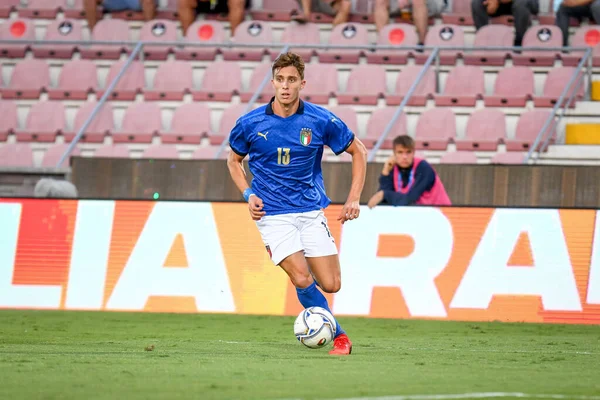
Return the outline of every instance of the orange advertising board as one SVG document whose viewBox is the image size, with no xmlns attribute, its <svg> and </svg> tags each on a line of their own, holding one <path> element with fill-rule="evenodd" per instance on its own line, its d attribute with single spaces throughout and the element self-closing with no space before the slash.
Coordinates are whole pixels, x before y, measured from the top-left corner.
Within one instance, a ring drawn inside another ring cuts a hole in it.
<svg viewBox="0 0 600 400">
<path fill-rule="evenodd" d="M 294 315 L 301 310 L 294 288 L 281 270 L 272 263 L 244 203 L 0 199 L 0 308 L 224 313 Z M 340 206 L 332 205 L 326 211 L 330 229 L 338 247 L 342 269 L 342 288 L 338 293 L 326 295 L 335 314 L 373 317 L 493 321 L 510 321 L 600 324 L 600 265 L 597 236 L 600 232 L 596 210 L 394 207 L 363 208 L 360 219 L 341 225 L 336 219 Z"/>
</svg>

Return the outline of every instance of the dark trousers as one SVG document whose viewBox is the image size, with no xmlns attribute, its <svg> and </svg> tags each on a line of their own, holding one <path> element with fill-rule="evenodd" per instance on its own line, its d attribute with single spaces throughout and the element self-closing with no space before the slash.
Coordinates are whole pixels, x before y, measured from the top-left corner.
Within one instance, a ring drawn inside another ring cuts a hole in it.
<svg viewBox="0 0 600 400">
<path fill-rule="evenodd" d="M 571 7 L 567 7 L 562 4 L 556 14 L 556 24 L 561 30 L 563 34 L 563 46 L 568 46 L 569 30 L 569 18 L 575 18 L 580 21 L 585 18 L 593 18 L 596 23 L 600 23 L 600 0 L 596 0 L 586 5 Z"/>
<path fill-rule="evenodd" d="M 539 4 L 538 0 L 514 0 L 510 3 L 500 3 L 496 13 L 492 15 L 488 15 L 486 8 L 482 0 L 472 0 L 471 4 L 472 14 L 476 29 L 478 29 L 488 24 L 490 17 L 497 17 L 507 15 L 512 15 L 514 19 L 515 31 L 515 35 L 514 46 L 521 46 L 524 35 L 531 23 L 531 16 L 539 13 Z"/>
</svg>

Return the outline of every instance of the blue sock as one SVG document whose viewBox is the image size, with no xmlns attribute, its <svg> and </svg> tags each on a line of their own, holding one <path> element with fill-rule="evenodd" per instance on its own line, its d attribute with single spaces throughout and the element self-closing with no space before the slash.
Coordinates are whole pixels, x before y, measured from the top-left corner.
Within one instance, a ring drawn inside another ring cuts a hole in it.
<svg viewBox="0 0 600 400">
<path fill-rule="evenodd" d="M 311 285 L 304 289 L 296 288 L 298 298 L 300 302 L 304 308 L 308 308 L 313 306 L 317 306 L 323 308 L 327 310 L 331 313 L 331 311 L 328 305 L 327 300 L 318 288 L 317 288 L 316 281 L 311 284 Z M 337 321 L 336 318 L 336 337 L 345 332 Z"/>
</svg>

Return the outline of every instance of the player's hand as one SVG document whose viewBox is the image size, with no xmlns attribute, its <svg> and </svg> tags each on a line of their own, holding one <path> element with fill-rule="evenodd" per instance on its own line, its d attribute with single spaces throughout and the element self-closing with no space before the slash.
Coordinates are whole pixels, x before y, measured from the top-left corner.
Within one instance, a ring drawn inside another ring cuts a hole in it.
<svg viewBox="0 0 600 400">
<path fill-rule="evenodd" d="M 390 174 L 395 164 L 395 158 L 393 155 L 386 160 L 382 169 L 382 174 L 386 176 Z"/>
<path fill-rule="evenodd" d="M 341 221 L 342 225 L 344 222 L 358 218 L 360 213 L 360 206 L 359 201 L 347 201 L 343 207 L 338 217 L 338 221 Z"/>
<path fill-rule="evenodd" d="M 371 210 L 372 209 L 376 206 L 383 201 L 384 196 L 384 192 L 381 190 L 374 194 L 368 202 L 368 206 Z"/>
<path fill-rule="evenodd" d="M 262 199 L 255 195 L 251 195 L 248 201 L 249 208 L 250 214 L 253 220 L 257 221 L 261 219 L 265 214 L 265 213 L 266 212 L 262 211 L 264 205 Z"/>
</svg>

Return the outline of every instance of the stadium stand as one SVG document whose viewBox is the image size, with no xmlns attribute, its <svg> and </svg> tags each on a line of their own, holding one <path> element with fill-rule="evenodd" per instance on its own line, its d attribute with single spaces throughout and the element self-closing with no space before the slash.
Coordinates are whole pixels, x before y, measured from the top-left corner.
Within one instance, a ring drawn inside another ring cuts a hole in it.
<svg viewBox="0 0 600 400">
<path fill-rule="evenodd" d="M 248 12 L 232 39 L 227 22 L 222 16 L 200 17 L 182 36 L 173 1 L 161 1 L 156 20 L 145 22 L 137 13 L 115 13 L 100 20 L 90 32 L 79 1 L 29 1 L 25 6 L 17 1 L 0 4 L 0 145 L 1 165 L 51 166 L 87 121 L 111 82 L 119 76 L 117 86 L 78 142 L 75 152 L 84 156 L 214 158 L 231 128 L 270 70 L 270 64 L 281 48 L 269 48 L 269 42 L 320 46 L 298 49 L 307 60 L 305 99 L 326 106 L 347 122 L 371 149 L 419 76 L 422 77 L 376 156 L 377 161 L 389 156 L 392 137 L 402 132 L 415 137 L 420 151 L 432 162 L 503 163 L 516 161 L 534 142 L 561 95 L 576 73 L 583 52 L 565 51 L 535 52 L 526 47 L 561 47 L 563 35 L 543 13 L 525 34 L 522 53 L 482 50 L 478 46 L 510 46 L 514 28 L 504 20 L 475 32 L 466 1 L 454 1 L 454 7 L 429 29 L 425 46 L 459 46 L 465 50 L 442 50 L 439 59 L 423 72 L 423 65 L 432 51 L 416 49 L 415 27 L 400 17 L 377 33 L 366 8 L 352 15 L 351 22 L 332 28 L 329 18 L 315 13 L 312 22 L 301 25 L 289 21 L 298 3 L 262 0 Z M 540 162 L 577 162 L 577 153 L 566 145 L 579 129 L 586 133 L 586 144 L 600 144 L 598 103 L 600 91 L 589 90 L 600 69 L 600 29 L 586 22 L 572 25 L 570 45 L 593 48 L 593 69 L 578 72 L 586 83 L 573 90 L 574 100 L 557 128 L 554 142 L 541 157 Z M 164 45 L 146 47 L 121 75 L 124 66 L 137 40 L 163 41 Z M 351 46 L 388 45 L 389 49 L 373 51 L 367 48 L 325 49 L 328 44 Z M 267 84 L 254 106 L 266 103 L 273 92 Z M 42 41 L 76 40 L 79 44 L 46 44 Z M 327 152 L 326 160 L 349 160 Z M 191 47 L 188 43 L 203 43 L 206 47 Z M 1 42 L 20 38 L 22 43 Z M 17 148 L 23 158 L 13 158 Z M 242 47 L 249 43 L 259 47 Z"/>
</svg>

